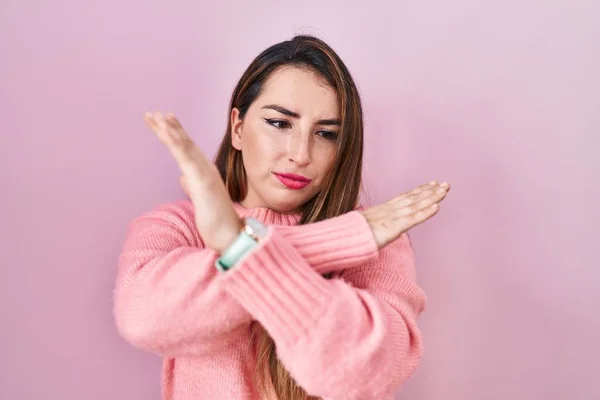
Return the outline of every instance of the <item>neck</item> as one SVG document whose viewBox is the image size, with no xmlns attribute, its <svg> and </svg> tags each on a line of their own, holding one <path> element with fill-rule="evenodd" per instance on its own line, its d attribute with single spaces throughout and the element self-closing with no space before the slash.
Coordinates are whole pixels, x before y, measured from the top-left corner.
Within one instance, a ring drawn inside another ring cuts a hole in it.
<svg viewBox="0 0 600 400">
<path fill-rule="evenodd" d="M 244 218 L 248 217 L 256 219 L 263 223 L 271 225 L 296 225 L 299 221 L 301 217 L 301 213 L 297 212 L 291 213 L 284 213 L 276 211 L 266 207 L 258 207 L 248 208 L 240 203 L 234 203 L 236 211 L 240 217 Z"/>
</svg>

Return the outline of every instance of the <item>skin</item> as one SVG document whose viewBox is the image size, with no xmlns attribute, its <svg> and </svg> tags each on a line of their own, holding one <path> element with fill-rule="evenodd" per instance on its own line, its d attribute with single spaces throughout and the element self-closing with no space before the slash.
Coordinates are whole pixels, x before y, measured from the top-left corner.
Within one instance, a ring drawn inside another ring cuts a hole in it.
<svg viewBox="0 0 600 400">
<path fill-rule="evenodd" d="M 239 119 L 239 110 L 233 109 L 231 114 L 232 130 L 232 146 L 241 151 L 248 180 L 248 194 L 241 204 L 247 208 L 264 207 L 283 213 L 295 212 L 307 201 L 319 192 L 334 161 L 339 114 L 336 93 L 312 72 L 292 67 L 286 67 L 274 72 L 267 81 L 261 94 L 249 108 L 243 119 Z M 174 115 L 155 112 L 144 115 L 147 124 L 168 149 L 181 170 L 183 187 L 194 205 L 197 230 L 207 246 L 221 253 L 237 236 L 242 225 L 216 167 L 192 140 Z M 401 194 L 386 202 L 362 211 L 372 230 L 377 246 L 382 248 L 413 227 L 429 219 L 439 211 L 439 205 L 451 188 L 447 182 L 432 181 Z M 312 179 L 309 185 L 299 190 L 288 189 L 275 177 L 274 173 L 293 173 Z"/>
<path fill-rule="evenodd" d="M 323 186 L 325 180 L 332 167 L 336 150 L 336 139 L 339 126 L 339 112 L 336 92 L 328 86 L 314 72 L 293 67 L 284 67 L 272 73 L 265 83 L 262 93 L 249 108 L 243 120 L 239 118 L 239 109 L 233 109 L 231 114 L 232 132 L 232 146 L 242 152 L 244 165 L 248 179 L 248 192 L 246 198 L 240 203 L 247 208 L 265 207 L 284 213 L 294 212 L 319 192 Z M 274 173 L 291 173 L 303 176 L 312 180 L 309 185 L 299 190 L 289 189 L 277 179 Z"/>
</svg>

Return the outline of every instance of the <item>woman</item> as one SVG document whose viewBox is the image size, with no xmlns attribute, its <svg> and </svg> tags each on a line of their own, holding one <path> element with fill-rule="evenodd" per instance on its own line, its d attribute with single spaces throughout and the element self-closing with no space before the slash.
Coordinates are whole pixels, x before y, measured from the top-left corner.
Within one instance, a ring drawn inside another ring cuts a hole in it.
<svg viewBox="0 0 600 400">
<path fill-rule="evenodd" d="M 420 359 L 422 343 L 416 320 L 425 307 L 425 296 L 415 282 L 413 254 L 405 231 L 435 215 L 450 186 L 433 181 L 388 202 L 365 210 L 357 207 L 361 182 L 363 127 L 361 102 L 351 75 L 334 51 L 318 38 L 299 36 L 268 48 L 251 63 L 233 92 L 227 129 L 214 164 L 205 157 L 173 115 L 146 114 L 147 123 L 168 149 L 182 171 L 182 182 L 191 200 L 163 205 L 132 222 L 120 260 L 115 295 L 115 311 L 118 330 L 134 346 L 163 355 L 163 399 L 283 399 L 388 399 L 411 374 Z"/>
</svg>

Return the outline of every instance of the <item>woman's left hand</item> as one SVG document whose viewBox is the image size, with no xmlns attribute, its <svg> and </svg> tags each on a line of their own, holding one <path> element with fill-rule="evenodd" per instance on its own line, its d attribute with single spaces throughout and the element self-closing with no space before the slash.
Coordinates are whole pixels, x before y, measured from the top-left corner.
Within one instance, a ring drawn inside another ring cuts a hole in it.
<svg viewBox="0 0 600 400">
<path fill-rule="evenodd" d="M 235 210 L 228 192 L 216 167 L 203 153 L 197 145 L 193 142 L 174 115 L 170 114 L 165 115 L 158 113 L 146 113 L 145 120 L 162 143 L 166 145 L 182 172 L 182 179 L 185 183 L 186 191 L 194 206 L 196 226 L 203 241 L 207 248 L 211 248 L 221 253 L 237 237 L 242 226 L 242 222 Z"/>
</svg>

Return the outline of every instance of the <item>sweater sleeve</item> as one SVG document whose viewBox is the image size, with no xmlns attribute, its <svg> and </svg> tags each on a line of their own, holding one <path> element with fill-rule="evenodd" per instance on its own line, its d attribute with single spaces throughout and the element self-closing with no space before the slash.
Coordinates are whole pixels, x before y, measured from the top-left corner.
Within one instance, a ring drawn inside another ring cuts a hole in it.
<svg viewBox="0 0 600 400">
<path fill-rule="evenodd" d="M 333 272 L 338 272 L 361 265 L 376 259 L 379 251 L 370 227 L 362 214 L 356 210 L 336 217 L 310 224 L 293 226 L 277 226 L 276 228 L 281 234 L 300 254 L 315 271 L 321 274 Z"/>
<path fill-rule="evenodd" d="M 134 220 L 130 225 L 119 261 L 114 297 L 114 310 L 117 328 L 122 336 L 136 347 L 170 357 L 183 356 L 199 356 L 214 353 L 233 341 L 245 332 L 253 318 L 225 288 L 213 263 L 219 255 L 211 249 L 205 249 L 196 229 L 191 202 L 185 202 L 164 205 Z M 351 213 L 332 221 L 314 224 L 312 234 L 307 234 L 306 228 L 295 231 L 290 228 L 279 227 L 285 236 L 284 240 L 296 249 L 298 256 L 319 273 L 331 272 L 337 265 L 333 260 L 351 266 L 376 257 L 377 248 L 364 219 L 359 213 Z M 353 258 L 343 261 L 342 242 L 348 239 L 348 228 L 357 233 L 350 240 L 354 243 Z M 327 241 L 333 250 L 328 254 L 324 248 L 324 236 Z"/>
<path fill-rule="evenodd" d="M 167 204 L 134 220 L 130 225 L 120 258 L 114 296 L 116 325 L 120 333 L 128 342 L 141 349 L 172 357 L 181 356 L 198 356 L 212 353 L 233 340 L 251 321 L 251 317 L 231 296 L 226 293 L 215 279 L 217 272 L 214 263 L 218 256 L 214 250 L 204 248 L 195 228 L 193 213 L 185 205 Z"/>
<path fill-rule="evenodd" d="M 412 250 L 406 234 L 383 249 L 378 260 L 344 272 L 339 279 L 326 280 L 312 269 L 294 248 L 273 229 L 260 248 L 248 255 L 243 264 L 223 277 L 227 289 L 269 333 L 275 342 L 278 356 L 295 380 L 311 395 L 332 399 L 377 399 L 390 398 L 400 385 L 412 374 L 421 356 L 422 342 L 416 319 L 425 308 L 425 296 L 416 283 Z"/>
</svg>

